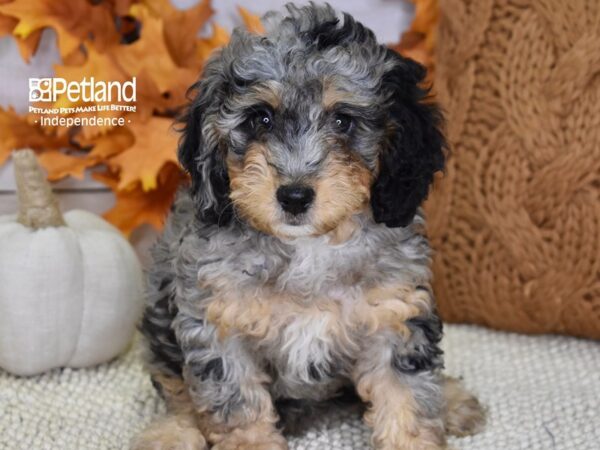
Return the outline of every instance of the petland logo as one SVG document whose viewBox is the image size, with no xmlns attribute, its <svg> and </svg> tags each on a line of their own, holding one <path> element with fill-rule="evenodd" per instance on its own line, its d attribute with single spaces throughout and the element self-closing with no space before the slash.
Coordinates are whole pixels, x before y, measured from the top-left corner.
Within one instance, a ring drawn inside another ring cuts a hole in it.
<svg viewBox="0 0 600 450">
<path fill-rule="evenodd" d="M 79 81 L 68 81 L 63 78 L 29 78 L 29 102 L 36 105 L 29 105 L 29 112 L 39 116 L 39 123 L 43 126 L 59 126 L 63 127 L 82 126 L 96 126 L 105 127 L 124 126 L 126 121 L 125 114 L 137 112 L 135 104 L 137 95 L 135 76 L 129 81 L 97 81 L 92 77 Z M 51 103 L 45 107 L 39 103 Z M 132 119 L 127 119 L 128 124 Z"/>
<path fill-rule="evenodd" d="M 136 102 L 136 78 L 126 82 L 112 81 L 107 82 L 103 81 L 96 81 L 92 76 L 90 79 L 84 78 L 80 81 L 68 81 L 63 78 L 29 78 L 29 102 L 56 102 L 60 95 L 65 94 L 70 102 L 75 103 L 81 102 L 108 103 L 115 101 Z"/>
</svg>

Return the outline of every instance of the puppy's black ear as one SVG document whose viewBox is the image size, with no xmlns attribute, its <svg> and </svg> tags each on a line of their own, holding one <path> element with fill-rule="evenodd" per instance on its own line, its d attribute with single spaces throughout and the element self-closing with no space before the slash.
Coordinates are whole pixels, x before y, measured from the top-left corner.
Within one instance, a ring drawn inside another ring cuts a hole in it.
<svg viewBox="0 0 600 450">
<path fill-rule="evenodd" d="M 382 81 L 382 91 L 389 109 L 387 143 L 381 152 L 379 158 L 379 174 L 372 187 L 371 204 L 375 221 L 391 227 L 405 226 L 411 223 L 419 206 L 426 198 L 435 173 L 444 168 L 446 143 L 441 128 L 443 120 L 442 115 L 437 105 L 427 101 L 428 91 L 420 86 L 426 74 L 426 69 L 414 61 L 402 57 L 391 50 L 387 50 L 386 63 L 391 66 Z"/>
<path fill-rule="evenodd" d="M 190 88 L 190 94 L 195 96 L 179 121 L 183 124 L 181 130 L 183 134 L 179 144 L 178 155 L 180 163 L 190 175 L 192 184 L 191 191 L 195 201 L 199 218 L 205 223 L 225 225 L 232 219 L 232 209 L 229 198 L 230 188 L 224 153 L 219 149 L 218 142 L 209 123 L 211 111 L 218 104 L 223 92 L 218 83 L 212 80 L 210 76 L 205 76 L 205 78 Z"/>
</svg>

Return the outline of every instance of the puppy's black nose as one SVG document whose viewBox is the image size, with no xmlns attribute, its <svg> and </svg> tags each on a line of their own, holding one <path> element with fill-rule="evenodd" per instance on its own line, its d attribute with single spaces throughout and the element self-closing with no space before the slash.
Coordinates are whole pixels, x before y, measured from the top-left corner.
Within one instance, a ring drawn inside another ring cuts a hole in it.
<svg viewBox="0 0 600 450">
<path fill-rule="evenodd" d="M 315 193 L 313 189 L 309 187 L 298 185 L 286 185 L 278 188 L 276 196 L 283 210 L 294 215 L 300 214 L 306 211 L 309 207 L 315 196 Z"/>
</svg>

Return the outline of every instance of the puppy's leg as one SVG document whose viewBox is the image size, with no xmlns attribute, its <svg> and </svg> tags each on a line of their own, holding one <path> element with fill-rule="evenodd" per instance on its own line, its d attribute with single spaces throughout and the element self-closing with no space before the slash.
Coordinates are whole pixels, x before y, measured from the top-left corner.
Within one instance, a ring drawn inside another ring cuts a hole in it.
<svg viewBox="0 0 600 450">
<path fill-rule="evenodd" d="M 363 347 L 357 359 L 352 375 L 358 393 L 368 407 L 365 417 L 366 422 L 373 428 L 373 443 L 379 450 L 437 450 L 446 448 L 445 432 L 442 418 L 444 405 L 441 370 L 443 366 L 442 352 L 438 345 L 442 336 L 442 324 L 434 309 L 432 295 L 427 287 L 414 287 L 400 284 L 374 288 L 366 294 L 366 313 L 369 335 L 363 342 Z"/>
<path fill-rule="evenodd" d="M 287 442 L 275 426 L 278 420 L 272 400 L 266 386 L 270 379 L 262 370 L 246 348 L 242 337 L 218 337 L 213 329 L 205 329 L 203 333 L 187 334 L 183 328 L 182 333 L 182 346 L 186 355 L 184 374 L 195 409 L 199 416 L 199 426 L 214 450 L 287 450 Z M 199 345 L 198 338 L 202 338 L 203 344 Z M 181 320 L 180 325 L 185 328 L 185 323 Z"/>
<path fill-rule="evenodd" d="M 161 374 L 155 374 L 152 378 L 156 387 L 167 403 L 168 415 L 150 424 L 132 443 L 132 450 L 207 450 L 207 443 L 198 427 L 196 415 L 193 404 L 183 381 L 180 377 Z"/>
<path fill-rule="evenodd" d="M 213 385 L 220 391 L 208 390 L 194 391 L 201 395 L 195 396 L 196 404 L 200 411 L 199 420 L 200 428 L 213 446 L 212 450 L 288 450 L 287 441 L 277 429 L 275 425 L 278 420 L 270 395 L 263 384 L 267 379 L 263 375 L 235 374 L 230 373 L 229 378 Z M 220 399 L 223 395 L 227 397 L 223 403 Z"/>
<path fill-rule="evenodd" d="M 373 428 L 373 443 L 378 450 L 438 450 L 446 448 L 444 429 L 441 413 L 443 403 L 439 376 L 429 371 L 412 375 L 402 374 L 386 363 L 375 366 L 365 361 L 361 366 L 356 380 L 357 390 L 362 399 L 369 405 L 365 417 L 366 423 Z"/>
<path fill-rule="evenodd" d="M 461 382 L 457 379 L 445 376 L 443 386 L 443 391 L 445 403 L 444 408 L 444 422 L 447 433 L 457 436 L 464 436 L 476 434 L 482 430 L 485 424 L 486 420 L 485 410 L 476 397 L 465 389 Z"/>
</svg>

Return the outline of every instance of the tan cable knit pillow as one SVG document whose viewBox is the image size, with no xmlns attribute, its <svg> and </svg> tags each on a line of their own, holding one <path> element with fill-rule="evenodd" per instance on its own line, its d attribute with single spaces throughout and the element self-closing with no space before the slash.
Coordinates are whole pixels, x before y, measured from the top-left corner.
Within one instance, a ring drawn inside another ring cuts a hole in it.
<svg viewBox="0 0 600 450">
<path fill-rule="evenodd" d="M 448 117 L 447 134 L 453 149 L 446 175 L 433 192 L 427 206 L 430 232 L 437 254 L 434 261 L 435 285 L 440 311 L 446 320 L 482 324 L 497 328 L 533 333 L 554 332 L 600 338 L 600 0 L 440 0 L 440 19 L 436 59 L 436 90 Z"/>
</svg>

